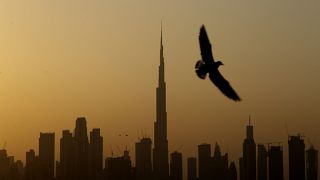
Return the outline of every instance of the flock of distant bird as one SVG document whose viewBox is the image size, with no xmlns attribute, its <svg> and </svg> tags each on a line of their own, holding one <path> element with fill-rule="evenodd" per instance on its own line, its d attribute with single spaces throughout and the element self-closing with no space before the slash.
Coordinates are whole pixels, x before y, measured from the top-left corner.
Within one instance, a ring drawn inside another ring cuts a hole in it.
<svg viewBox="0 0 320 180">
<path fill-rule="evenodd" d="M 220 65 L 225 65 L 220 61 L 215 62 L 213 57 L 212 48 L 205 28 L 204 25 L 200 28 L 199 41 L 202 60 L 197 61 L 196 65 L 195 66 L 197 76 L 201 79 L 205 79 L 208 73 L 210 79 L 217 88 L 226 96 L 231 99 L 235 101 L 241 101 L 240 97 L 238 95 L 228 82 L 221 74 L 218 69 Z"/>
</svg>

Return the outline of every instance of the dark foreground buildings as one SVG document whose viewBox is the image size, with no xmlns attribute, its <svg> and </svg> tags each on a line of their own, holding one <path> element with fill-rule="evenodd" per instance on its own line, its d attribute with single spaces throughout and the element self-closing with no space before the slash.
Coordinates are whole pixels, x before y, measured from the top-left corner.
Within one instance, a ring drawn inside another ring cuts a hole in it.
<svg viewBox="0 0 320 180">
<path fill-rule="evenodd" d="M 256 180 L 256 145 L 253 136 L 253 127 L 250 122 L 250 118 L 249 120 L 249 124 L 246 128 L 246 138 L 243 143 L 243 152 L 242 163 L 241 167 L 243 167 L 243 170 L 242 175 L 244 179 L 245 180 Z"/>
<path fill-rule="evenodd" d="M 298 136 L 289 136 L 288 142 L 289 146 L 289 180 L 305 180 L 305 146 L 304 141 L 300 135 L 296 135 Z"/>
<path fill-rule="evenodd" d="M 105 165 L 104 176 L 103 178 L 107 180 L 134 180 L 135 178 L 135 171 L 133 167 L 132 168 L 131 160 L 129 155 L 129 151 L 125 150 L 123 156 L 117 157 L 108 157 L 106 160 Z"/>
<path fill-rule="evenodd" d="M 182 165 L 183 167 L 182 162 L 182 153 L 176 151 L 170 154 L 170 180 L 182 180 L 183 178 Z"/>
<path fill-rule="evenodd" d="M 136 179 L 139 180 L 148 180 L 152 178 L 152 140 L 149 138 L 142 138 L 140 141 L 135 144 L 136 164 L 135 162 L 136 168 Z"/>
<path fill-rule="evenodd" d="M 63 130 L 60 142 L 60 161 L 54 162 L 54 145 L 55 133 L 40 133 L 39 142 L 39 154 L 34 150 L 27 150 L 25 167 L 21 161 L 15 161 L 13 156 L 8 156 L 7 150 L 0 150 L 0 180 L 41 180 L 45 179 L 64 180 L 152 180 L 160 179 L 155 173 L 152 164 L 152 140 L 149 138 L 142 138 L 136 145 L 136 155 L 135 166 L 132 162 L 127 150 L 119 157 L 107 157 L 103 168 L 103 139 L 98 128 L 94 128 L 90 133 L 88 138 L 87 133 L 86 118 L 78 118 L 76 121 L 76 128 L 72 134 L 69 130 Z M 212 154 L 210 144 L 205 143 L 198 145 L 198 157 L 187 158 L 187 175 L 185 179 L 192 180 L 210 180 L 214 179 L 225 180 L 247 180 L 250 176 L 245 177 L 246 169 L 244 158 L 240 158 L 239 176 L 234 162 L 229 163 L 228 154 L 222 154 L 220 146 L 216 143 Z M 318 151 L 312 146 L 305 152 L 304 140 L 299 136 L 289 136 L 289 177 L 295 180 L 297 175 L 302 179 L 313 180 L 317 180 L 318 176 Z M 269 145 L 273 143 L 268 143 L 268 150 L 261 144 L 258 145 L 257 166 L 257 180 L 265 180 L 267 171 L 268 180 L 284 180 L 284 174 L 283 149 L 282 145 Z M 170 154 L 170 168 L 168 180 L 183 180 L 183 155 L 179 152 L 174 152 Z M 244 143 L 244 156 L 255 158 L 255 154 L 254 150 L 247 151 L 254 148 L 253 143 L 253 128 L 250 124 L 247 128 L 247 137 Z M 54 163 L 57 164 L 54 170 Z M 82 153 L 82 157 L 78 155 Z"/>
<path fill-rule="evenodd" d="M 266 147 L 262 144 L 258 144 L 258 149 L 257 166 L 257 179 L 260 180 L 267 180 L 268 175 L 268 162 L 267 164 L 268 153 Z"/>
<path fill-rule="evenodd" d="M 205 144 L 198 145 L 198 158 L 199 180 L 223 179 L 233 179 L 237 177 L 237 173 L 235 168 L 236 168 L 234 163 L 231 163 L 229 168 L 228 158 L 228 154 L 227 153 L 223 155 L 222 155 L 220 147 L 216 142 L 215 146 L 213 156 L 211 156 L 211 144 L 207 144 L 203 143 Z"/>
<path fill-rule="evenodd" d="M 307 180 L 317 180 L 318 178 L 318 150 L 316 150 L 312 145 L 307 151 L 306 156 L 307 160 L 306 165 L 307 176 Z"/>
<path fill-rule="evenodd" d="M 40 170 L 41 174 L 40 175 L 41 179 L 53 180 L 55 176 L 54 172 L 55 162 L 55 134 L 53 133 L 40 133 L 39 144 L 39 159 L 41 171 Z"/>
<path fill-rule="evenodd" d="M 272 180 L 282 180 L 284 179 L 283 166 L 283 154 L 282 147 L 280 146 L 270 146 L 268 151 L 269 161 L 269 179 Z"/>
<path fill-rule="evenodd" d="M 197 159 L 194 157 L 189 157 L 187 160 L 187 180 L 196 180 L 197 178 Z"/>
</svg>

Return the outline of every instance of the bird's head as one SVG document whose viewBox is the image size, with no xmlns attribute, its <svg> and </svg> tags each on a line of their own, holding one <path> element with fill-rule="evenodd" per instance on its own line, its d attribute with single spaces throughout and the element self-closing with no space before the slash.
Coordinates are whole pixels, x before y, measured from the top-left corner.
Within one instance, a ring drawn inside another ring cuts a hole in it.
<svg viewBox="0 0 320 180">
<path fill-rule="evenodd" d="M 216 67 L 222 66 L 220 65 L 224 65 L 221 61 L 217 61 L 216 65 L 218 66 Z"/>
</svg>

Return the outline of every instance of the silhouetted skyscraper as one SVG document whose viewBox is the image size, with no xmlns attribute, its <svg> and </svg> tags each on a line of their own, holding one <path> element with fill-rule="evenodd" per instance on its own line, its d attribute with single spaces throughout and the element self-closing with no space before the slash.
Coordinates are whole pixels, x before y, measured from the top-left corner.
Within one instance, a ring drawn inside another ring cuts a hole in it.
<svg viewBox="0 0 320 180">
<path fill-rule="evenodd" d="M 210 179 L 210 168 L 211 150 L 211 145 L 209 144 L 200 144 L 202 145 L 198 145 L 198 160 L 199 178 L 201 180 L 205 180 Z"/>
<path fill-rule="evenodd" d="M 40 172 L 42 179 L 44 179 L 49 180 L 54 179 L 54 175 L 55 159 L 55 134 L 53 133 L 40 133 L 39 144 L 39 157 L 41 169 Z"/>
<path fill-rule="evenodd" d="M 94 128 L 90 133 L 90 137 L 89 156 L 89 166 L 90 180 L 96 180 L 100 179 L 101 176 L 102 178 L 103 162 L 103 138 L 100 134 L 100 129 L 98 128 Z"/>
<path fill-rule="evenodd" d="M 88 144 L 89 146 L 87 132 L 86 119 L 83 117 L 81 117 L 76 119 L 76 127 L 74 133 L 74 149 L 75 147 L 74 156 L 74 178 L 77 180 L 88 180 L 88 156 L 89 158 L 88 149 Z"/>
<path fill-rule="evenodd" d="M 299 136 L 289 136 L 289 142 L 288 140 L 289 146 L 289 180 L 305 180 L 305 146 L 304 141 L 301 136 L 297 135 Z"/>
<path fill-rule="evenodd" d="M 3 150 L 0 150 L 0 178 L 1 180 L 4 179 L 4 180 L 8 178 L 7 177 L 9 173 L 11 163 L 14 163 L 10 159 L 7 154 L 7 151 L 5 149 L 1 149 Z"/>
<path fill-rule="evenodd" d="M 268 151 L 269 159 L 269 179 L 272 180 L 282 180 L 284 179 L 283 166 L 283 154 L 282 147 L 280 146 L 271 146 Z"/>
<path fill-rule="evenodd" d="M 236 166 L 234 162 L 231 162 L 231 163 L 228 170 L 228 180 L 237 180 L 237 173 Z"/>
<path fill-rule="evenodd" d="M 318 178 L 318 150 L 316 150 L 312 145 L 307 151 L 306 155 L 307 161 L 306 163 L 307 167 L 306 166 L 307 174 L 307 180 L 317 180 Z"/>
<path fill-rule="evenodd" d="M 73 176 L 74 172 L 73 173 L 74 163 L 74 150 L 72 133 L 68 130 L 63 130 L 62 134 L 62 138 L 60 140 L 60 171 L 61 179 L 64 180 L 71 180 Z"/>
<path fill-rule="evenodd" d="M 182 180 L 183 177 L 182 172 L 182 154 L 176 151 L 172 153 L 171 154 L 170 171 L 170 180 Z"/>
<path fill-rule="evenodd" d="M 120 157 L 110 157 L 105 160 L 105 179 L 110 180 L 133 180 L 135 175 L 133 170 L 132 172 L 132 169 L 130 157 L 128 151 L 124 151 L 124 155 Z"/>
<path fill-rule="evenodd" d="M 267 158 L 268 154 L 266 149 L 264 145 L 262 144 L 258 144 L 258 159 L 257 166 L 258 164 L 257 170 L 258 176 L 257 176 L 258 178 L 256 179 L 261 180 L 267 180 Z"/>
<path fill-rule="evenodd" d="M 152 156 L 151 152 L 152 146 L 152 142 L 150 138 L 143 138 L 139 143 L 138 141 L 135 145 L 136 159 L 136 176 L 137 180 L 147 180 L 152 179 Z"/>
<path fill-rule="evenodd" d="M 169 175 L 168 152 L 167 128 L 167 123 L 166 100 L 166 85 L 165 81 L 164 60 L 163 52 L 162 35 L 162 29 L 161 32 L 160 55 L 159 78 L 158 86 L 156 90 L 156 121 L 154 124 L 154 145 L 153 162 L 154 174 L 157 179 L 168 179 Z"/>
<path fill-rule="evenodd" d="M 194 157 L 189 157 L 187 160 L 187 164 L 188 170 L 187 174 L 188 174 L 187 180 L 196 180 L 197 178 L 197 159 Z"/>
<path fill-rule="evenodd" d="M 249 125 L 247 126 L 246 133 L 247 136 L 243 143 L 243 160 L 244 176 L 245 180 L 256 180 L 256 145 L 253 136 L 253 126 L 251 126 L 250 122 L 250 118 L 249 120 Z"/>
<path fill-rule="evenodd" d="M 214 156 L 211 158 L 210 163 L 210 173 L 211 171 L 210 177 L 215 179 L 219 179 L 224 180 L 222 179 L 227 179 L 228 171 L 228 155 L 227 153 L 224 155 L 221 154 L 221 150 L 218 144 L 216 142 L 214 152 Z"/>
<path fill-rule="evenodd" d="M 36 155 L 34 150 L 32 149 L 26 152 L 26 158 L 25 175 L 25 179 L 28 180 L 36 180 L 38 179 L 37 176 L 38 171 L 37 166 L 38 168 L 37 164 Z"/>
</svg>

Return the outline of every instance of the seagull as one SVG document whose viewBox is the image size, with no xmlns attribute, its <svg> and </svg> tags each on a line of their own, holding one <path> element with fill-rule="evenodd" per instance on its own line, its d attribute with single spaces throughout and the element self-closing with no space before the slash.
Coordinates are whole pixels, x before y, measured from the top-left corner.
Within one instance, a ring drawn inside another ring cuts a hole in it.
<svg viewBox="0 0 320 180">
<path fill-rule="evenodd" d="M 240 97 L 238 95 L 228 82 L 221 74 L 218 69 L 220 65 L 225 65 L 220 61 L 215 61 L 213 57 L 212 50 L 212 48 L 207 34 L 204 25 L 201 26 L 200 31 L 199 40 L 202 59 L 202 60 L 197 61 L 196 65 L 195 66 L 197 76 L 201 79 L 205 79 L 207 75 L 207 73 L 209 73 L 209 77 L 210 79 L 217 88 L 226 96 L 231 99 L 235 101 L 241 101 Z"/>
</svg>

